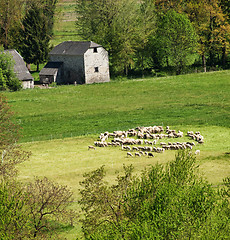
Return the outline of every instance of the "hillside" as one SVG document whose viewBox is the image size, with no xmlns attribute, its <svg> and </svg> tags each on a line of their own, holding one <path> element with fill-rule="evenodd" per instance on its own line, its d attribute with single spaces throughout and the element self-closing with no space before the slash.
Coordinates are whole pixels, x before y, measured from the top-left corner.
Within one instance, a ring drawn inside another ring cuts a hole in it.
<svg viewBox="0 0 230 240">
<path fill-rule="evenodd" d="M 71 40 L 80 40 L 80 38 L 77 33 L 75 26 L 76 17 L 75 10 L 75 1 L 73 0 L 59 0 L 57 4 L 57 6 L 55 18 L 54 31 L 54 35 L 51 41 L 51 44 L 55 46 L 60 43 L 64 41 Z"/>
</svg>

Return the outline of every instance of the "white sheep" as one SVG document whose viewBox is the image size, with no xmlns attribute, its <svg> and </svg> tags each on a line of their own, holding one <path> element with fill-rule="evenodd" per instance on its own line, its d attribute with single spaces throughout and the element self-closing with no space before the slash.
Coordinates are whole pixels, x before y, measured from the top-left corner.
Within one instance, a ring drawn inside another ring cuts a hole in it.
<svg viewBox="0 0 230 240">
<path fill-rule="evenodd" d="M 196 150 L 194 154 L 196 155 L 200 155 L 200 150 Z"/>
</svg>

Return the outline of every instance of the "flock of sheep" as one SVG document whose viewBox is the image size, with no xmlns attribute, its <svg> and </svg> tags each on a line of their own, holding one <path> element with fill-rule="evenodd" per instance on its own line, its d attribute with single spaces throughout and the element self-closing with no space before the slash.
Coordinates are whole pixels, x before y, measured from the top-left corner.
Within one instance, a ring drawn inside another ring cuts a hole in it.
<svg viewBox="0 0 230 240">
<path fill-rule="evenodd" d="M 176 139 L 184 137 L 183 131 L 171 130 L 168 125 L 165 130 L 162 126 L 151 126 L 149 127 L 138 127 L 134 129 L 130 129 L 127 131 L 115 131 L 112 133 L 107 132 L 101 133 L 97 141 L 94 142 L 94 146 L 88 146 L 88 150 L 92 149 L 96 150 L 96 147 L 120 146 L 122 150 L 127 151 L 127 157 L 139 157 L 143 156 L 154 157 L 154 153 L 163 153 L 167 150 L 191 149 L 197 144 L 204 144 L 204 137 L 198 132 L 188 131 L 186 136 L 190 138 L 193 141 L 181 142 L 177 141 L 173 141 L 167 142 L 162 140 L 167 139 Z M 200 154 L 200 150 L 196 150 L 194 154 Z"/>
</svg>

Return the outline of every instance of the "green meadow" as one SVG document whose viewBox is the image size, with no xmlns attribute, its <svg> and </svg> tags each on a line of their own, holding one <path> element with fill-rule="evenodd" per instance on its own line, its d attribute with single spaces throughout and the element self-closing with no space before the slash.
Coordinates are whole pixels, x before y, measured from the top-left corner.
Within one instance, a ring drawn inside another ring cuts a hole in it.
<svg viewBox="0 0 230 240">
<path fill-rule="evenodd" d="M 200 172 L 206 177 L 208 181 L 216 187 L 222 184 L 222 179 L 230 175 L 230 130 L 229 126 L 230 106 L 230 71 L 214 72 L 157 78 L 113 80 L 109 83 L 99 84 L 58 86 L 54 88 L 44 89 L 37 88 L 24 90 L 17 92 L 8 92 L 4 93 L 15 115 L 13 120 L 22 126 L 22 136 L 21 141 L 22 147 L 32 153 L 29 161 L 22 164 L 19 169 L 19 178 L 23 181 L 32 180 L 34 176 L 45 176 L 60 183 L 68 186 L 73 190 L 75 203 L 73 207 L 78 209 L 77 201 L 79 197 L 78 189 L 83 173 L 97 168 L 104 164 L 107 171 L 107 181 L 113 183 L 118 171 L 122 170 L 123 164 L 133 164 L 137 173 L 150 165 L 158 162 L 163 164 L 174 159 L 176 151 L 166 151 L 162 154 L 155 154 L 155 158 L 141 157 L 127 157 L 126 152 L 119 147 L 96 148 L 96 150 L 88 150 L 88 145 L 93 145 L 101 132 L 120 130 L 126 130 L 139 126 L 168 125 L 172 129 L 183 131 L 186 136 L 187 131 L 200 131 L 205 140 L 204 144 L 195 146 L 193 151 L 198 149 L 202 152 L 197 157 L 197 162 L 200 167 Z M 75 227 L 64 229 L 61 236 L 71 240 L 81 236 L 80 225 L 76 222 Z M 190 139 L 184 136 L 183 138 L 169 141 L 186 141 Z"/>
</svg>

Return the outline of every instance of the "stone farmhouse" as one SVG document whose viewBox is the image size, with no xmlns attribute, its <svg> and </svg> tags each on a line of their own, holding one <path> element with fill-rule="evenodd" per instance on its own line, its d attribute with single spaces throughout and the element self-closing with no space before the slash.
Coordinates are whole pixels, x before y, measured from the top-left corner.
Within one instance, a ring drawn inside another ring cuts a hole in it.
<svg viewBox="0 0 230 240">
<path fill-rule="evenodd" d="M 10 50 L 4 50 L 4 53 L 7 53 L 11 55 L 14 63 L 14 71 L 16 75 L 21 82 L 22 84 L 22 88 L 25 89 L 30 88 L 34 88 L 34 79 L 28 70 L 24 61 L 22 57 L 16 50 L 12 49 Z"/>
<path fill-rule="evenodd" d="M 55 47 L 49 54 L 49 61 L 39 73 L 40 81 L 43 84 L 49 84 L 53 82 L 60 84 L 86 84 L 106 82 L 110 81 L 109 71 L 109 67 L 108 52 L 100 45 L 91 41 L 65 41 Z"/>
</svg>

